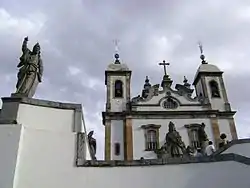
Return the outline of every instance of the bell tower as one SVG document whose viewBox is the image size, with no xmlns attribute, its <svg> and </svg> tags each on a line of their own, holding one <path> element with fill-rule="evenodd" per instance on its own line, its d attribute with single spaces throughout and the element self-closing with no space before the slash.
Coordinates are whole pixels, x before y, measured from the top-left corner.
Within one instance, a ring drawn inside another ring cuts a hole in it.
<svg viewBox="0 0 250 188">
<path fill-rule="evenodd" d="M 223 77 L 223 73 L 217 66 L 210 64 L 205 60 L 205 56 L 203 53 L 203 49 L 201 44 L 199 44 L 201 55 L 200 57 L 202 61 L 196 73 L 193 84 L 195 88 L 197 97 L 201 98 L 203 100 L 203 104 L 206 105 L 209 111 L 214 111 L 214 114 L 210 118 L 211 122 L 211 126 L 214 138 L 215 145 L 217 146 L 220 138 L 220 134 L 226 133 L 229 139 L 231 140 L 237 139 L 237 135 L 234 117 L 233 117 L 236 112 L 231 110 L 231 106 L 228 100 L 227 92 L 225 86 Z"/>
<path fill-rule="evenodd" d="M 126 64 L 121 64 L 118 53 L 115 54 L 115 59 L 114 63 L 109 64 L 107 69 L 105 72 L 106 97 L 106 109 L 103 113 L 103 123 L 105 127 L 105 160 L 125 160 L 126 158 L 126 132 L 127 132 L 126 125 L 126 118 L 125 113 L 129 108 L 127 104 L 130 100 L 130 92 L 131 72 Z"/>
</svg>

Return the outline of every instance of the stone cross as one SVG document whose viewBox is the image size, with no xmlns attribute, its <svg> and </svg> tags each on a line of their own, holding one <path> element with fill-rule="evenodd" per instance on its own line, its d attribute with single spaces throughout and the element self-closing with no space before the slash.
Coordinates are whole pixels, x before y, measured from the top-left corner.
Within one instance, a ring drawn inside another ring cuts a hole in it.
<svg viewBox="0 0 250 188">
<path fill-rule="evenodd" d="M 164 69 L 164 74 L 166 77 L 167 74 L 166 65 L 170 65 L 170 63 L 166 63 L 164 59 L 163 62 L 164 63 L 159 63 L 159 65 L 163 65 Z"/>
</svg>

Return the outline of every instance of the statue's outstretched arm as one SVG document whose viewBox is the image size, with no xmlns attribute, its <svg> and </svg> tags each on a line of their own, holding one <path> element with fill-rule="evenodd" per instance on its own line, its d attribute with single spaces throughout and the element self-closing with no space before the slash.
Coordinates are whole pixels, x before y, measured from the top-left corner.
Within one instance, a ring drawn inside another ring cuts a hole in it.
<svg viewBox="0 0 250 188">
<path fill-rule="evenodd" d="M 28 49 L 27 45 L 28 41 L 28 37 L 25 37 L 22 45 L 22 52 L 24 52 Z"/>
</svg>

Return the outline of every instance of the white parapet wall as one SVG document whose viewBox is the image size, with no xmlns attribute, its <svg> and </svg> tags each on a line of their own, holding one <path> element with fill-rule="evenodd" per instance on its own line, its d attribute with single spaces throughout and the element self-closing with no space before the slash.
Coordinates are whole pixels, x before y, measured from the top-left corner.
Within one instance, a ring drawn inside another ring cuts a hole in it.
<svg viewBox="0 0 250 188">
<path fill-rule="evenodd" d="M 80 143 L 81 153 L 77 153 L 77 138 L 79 134 L 83 138 L 85 133 L 82 133 L 82 110 L 80 104 L 76 104 L 62 103 L 50 101 L 24 98 L 13 97 L 11 98 L 2 98 L 3 102 L 0 117 L 0 147 L 1 151 L 0 155 L 1 163 L 0 172 L 5 175 L 0 175 L 0 180 L 4 179 L 5 180 L 0 182 L 1 188 L 11 188 L 13 180 L 14 187 L 20 187 L 19 182 L 25 181 L 28 183 L 30 180 L 23 179 L 22 174 L 30 174 L 30 175 L 39 171 L 40 166 L 34 171 L 29 169 L 32 167 L 27 162 L 37 158 L 36 163 L 37 161 L 38 166 L 43 165 L 43 162 L 47 160 L 53 160 L 60 161 L 68 155 L 70 155 L 71 159 L 70 162 L 72 166 L 76 165 L 77 157 L 81 159 L 79 163 L 83 163 L 86 158 L 86 148 L 84 144 Z M 69 152 L 63 153 L 57 152 L 61 148 Z M 52 164 L 47 170 L 49 171 L 54 168 Z M 41 156 L 43 160 L 39 160 Z M 36 155 L 40 157 L 35 157 Z M 80 157 L 76 155 L 81 155 Z"/>
<path fill-rule="evenodd" d="M 13 182 L 16 164 L 16 162 L 18 151 L 19 141 L 20 139 L 21 125 L 17 124 L 0 124 L 0 187 L 3 188 L 12 188 L 13 186 Z"/>
<path fill-rule="evenodd" d="M 112 165 L 99 165 L 93 166 L 84 164 L 76 167 L 76 156 L 78 144 L 76 141 L 77 135 L 81 134 L 81 109 L 79 105 L 74 105 L 44 101 L 33 99 L 11 99 L 20 104 L 16 107 L 17 113 L 11 112 L 11 103 L 10 99 L 2 100 L 7 108 L 2 110 L 0 122 L 16 122 L 16 124 L 0 125 L 1 134 L 0 141 L 5 142 L 8 149 L 1 142 L 1 160 L 3 155 L 2 150 L 9 156 L 13 158 L 6 161 L 5 167 L 9 176 L 6 176 L 5 184 L 0 185 L 9 185 L 1 188 L 78 188 L 82 187 L 87 188 L 126 188 L 130 187 L 143 188 L 161 188 L 165 187 L 172 188 L 233 188 L 237 187 L 246 188 L 250 188 L 250 180 L 249 176 L 250 172 L 250 159 L 245 156 L 246 164 L 233 159 L 232 156 L 230 160 L 208 161 L 201 163 L 196 163 L 181 164 L 171 163 L 164 165 L 156 165 L 152 166 L 143 164 L 137 161 L 135 165 L 130 166 Z M 239 153 L 249 148 L 249 143 L 244 143 L 243 147 L 233 149 Z M 0 168 L 1 174 L 4 174 L 6 170 Z M 0 160 L 0 164 L 4 166 L 4 161 Z M 11 132 L 14 138 L 8 137 Z M 118 161 L 121 164 L 127 161 Z M 14 178 L 13 185 L 10 183 Z M 17 161 L 15 165 L 15 158 Z M 4 178 L 0 177 L 2 181 Z M 80 160 L 80 163 L 84 162 Z"/>
</svg>

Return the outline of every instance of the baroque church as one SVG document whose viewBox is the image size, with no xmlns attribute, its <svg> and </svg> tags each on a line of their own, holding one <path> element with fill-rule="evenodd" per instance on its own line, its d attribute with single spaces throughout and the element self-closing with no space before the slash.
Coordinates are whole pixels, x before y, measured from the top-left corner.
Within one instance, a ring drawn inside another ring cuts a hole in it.
<svg viewBox="0 0 250 188">
<path fill-rule="evenodd" d="M 194 90 L 191 85 L 184 76 L 183 84 L 176 84 L 173 89 L 171 76 L 167 72 L 165 67 L 169 64 L 164 61 L 159 64 L 164 66 L 164 74 L 161 84 L 151 84 L 147 75 L 141 95 L 135 97 L 131 96 L 131 84 L 132 72 L 126 64 L 122 63 L 119 59 L 119 53 L 115 54 L 115 59 L 114 63 L 109 64 L 105 73 L 106 97 L 106 108 L 102 115 L 105 128 L 105 160 L 115 160 L 156 159 L 158 150 L 164 145 L 166 134 L 169 128 L 169 124 L 173 124 L 176 130 L 180 135 L 185 147 L 189 146 L 195 149 L 199 148 L 204 149 L 208 140 L 213 141 L 215 147 L 218 148 L 221 133 L 226 135 L 229 141 L 237 139 L 237 135 L 234 118 L 236 112 L 231 110 L 223 78 L 223 73 L 216 65 L 210 64 L 206 61 L 202 52 L 202 48 L 200 45 L 201 53 L 201 62 L 195 74 L 193 82 Z M 204 140 L 201 139 L 203 132 L 208 139 Z"/>
<path fill-rule="evenodd" d="M 17 65 L 18 69 L 16 91 L 9 96 L 2 98 L 2 105 L 0 112 L 0 188 L 59 188 L 80 187 L 93 188 L 114 187 L 125 188 L 129 187 L 144 188 L 164 187 L 175 188 L 218 188 L 250 187 L 249 175 L 250 171 L 250 139 L 237 139 L 237 135 L 234 120 L 235 111 L 231 110 L 222 76 L 223 72 L 216 66 L 206 62 L 205 57 L 201 52 L 201 63 L 196 72 L 193 82 L 194 89 L 185 77 L 183 84 L 177 84 L 173 89 L 171 76 L 166 71 L 167 62 L 159 63 L 165 67 L 161 84 L 152 84 L 147 76 L 145 83 L 139 96 L 131 97 L 131 80 L 132 72 L 127 65 L 121 62 L 118 54 L 115 54 L 115 61 L 109 65 L 105 72 L 106 96 L 106 108 L 102 115 L 105 128 L 105 159 L 101 160 L 95 157 L 97 146 L 93 131 L 87 132 L 81 103 L 69 103 L 33 98 L 37 87 L 43 81 L 43 63 L 39 43 L 35 45 L 31 51 L 28 47 L 28 37 L 25 37 L 21 48 L 23 53 Z M 189 151 L 205 151 L 212 145 L 206 146 L 212 142 L 216 149 L 209 155 L 187 155 Z M 228 141 L 221 147 L 222 134 Z"/>
</svg>

